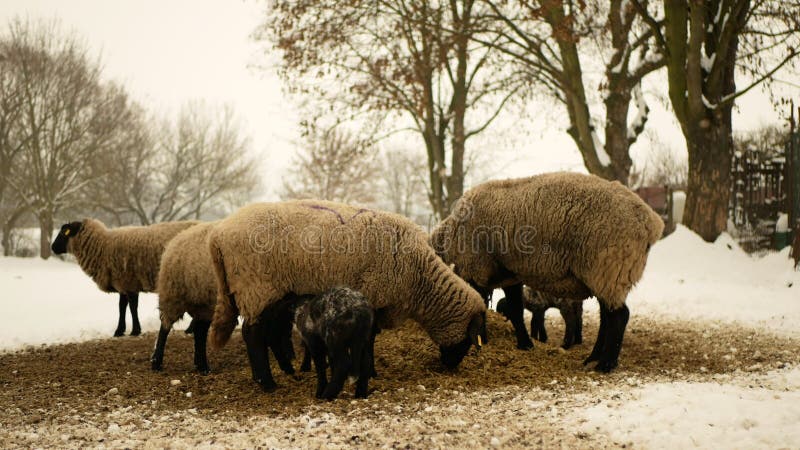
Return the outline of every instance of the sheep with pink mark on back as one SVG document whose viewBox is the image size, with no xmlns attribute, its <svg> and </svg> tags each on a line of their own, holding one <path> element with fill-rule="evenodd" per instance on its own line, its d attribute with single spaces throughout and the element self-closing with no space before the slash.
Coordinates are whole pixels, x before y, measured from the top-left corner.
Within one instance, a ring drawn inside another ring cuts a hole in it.
<svg viewBox="0 0 800 450">
<path fill-rule="evenodd" d="M 440 348 L 442 364 L 454 368 L 459 364 L 472 345 L 478 345 L 478 334 L 484 326 L 486 308 L 478 293 L 449 269 L 428 244 L 428 237 L 416 224 L 399 215 L 349 206 L 345 204 L 315 200 L 303 200 L 277 203 L 260 203 L 247 206 L 220 222 L 210 233 L 209 246 L 215 270 L 219 294 L 210 334 L 211 342 L 218 347 L 224 345 L 234 329 L 238 315 L 257 327 L 259 316 L 265 308 L 288 295 L 318 295 L 337 286 L 346 286 L 363 294 L 375 312 L 375 320 L 379 328 L 394 328 L 407 319 L 416 320 Z M 263 373 L 264 357 L 255 340 L 251 342 L 245 337 L 254 373 Z"/>
</svg>

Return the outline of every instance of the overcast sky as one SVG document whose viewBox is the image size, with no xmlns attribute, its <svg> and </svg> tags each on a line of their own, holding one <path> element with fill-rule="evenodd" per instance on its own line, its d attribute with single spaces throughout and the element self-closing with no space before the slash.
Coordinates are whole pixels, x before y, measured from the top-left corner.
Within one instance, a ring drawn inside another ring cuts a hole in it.
<svg viewBox="0 0 800 450">
<path fill-rule="evenodd" d="M 186 101 L 201 98 L 214 103 L 230 102 L 245 121 L 247 131 L 252 135 L 255 149 L 262 155 L 262 170 L 266 187 L 265 198 L 271 198 L 298 142 L 297 115 L 289 101 L 282 95 L 280 81 L 274 71 L 252 69 L 253 64 L 269 66 L 269 61 L 248 37 L 259 21 L 265 4 L 249 0 L 2 0 L 0 18 L 4 23 L 14 16 L 49 19 L 58 16 L 66 29 L 72 29 L 85 39 L 94 51 L 101 53 L 106 77 L 122 81 L 138 100 L 156 111 L 175 111 Z M 525 137 L 516 141 L 499 140 L 500 156 L 494 160 L 493 179 L 561 169 L 582 170 L 580 155 L 566 134 L 562 111 L 554 105 L 546 104 L 534 109 L 533 119 L 518 123 L 508 116 L 497 128 L 505 131 L 524 126 L 529 131 Z M 734 125 L 736 129 L 748 129 L 779 120 L 766 95 L 757 88 L 741 99 Z M 682 137 L 670 112 L 655 99 L 653 89 L 644 90 L 653 111 L 647 126 L 678 152 L 685 152 Z M 647 142 L 640 140 L 633 152 L 640 159 L 647 149 Z M 409 133 L 406 147 L 421 147 L 419 139 Z M 490 136 L 472 144 L 499 146 L 492 144 Z"/>
</svg>

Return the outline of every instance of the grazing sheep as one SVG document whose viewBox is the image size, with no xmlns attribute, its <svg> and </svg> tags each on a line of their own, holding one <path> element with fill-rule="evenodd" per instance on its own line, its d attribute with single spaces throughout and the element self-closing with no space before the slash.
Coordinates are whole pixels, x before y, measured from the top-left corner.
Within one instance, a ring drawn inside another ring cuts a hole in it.
<svg viewBox="0 0 800 450">
<path fill-rule="evenodd" d="M 211 340 L 216 347 L 223 346 L 233 331 L 240 313 L 248 325 L 269 305 L 290 293 L 298 295 L 318 295 L 336 286 L 346 286 L 359 291 L 368 299 L 376 314 L 375 319 L 380 328 L 394 328 L 408 318 L 418 321 L 440 348 L 442 364 L 452 368 L 459 364 L 472 344 L 480 345 L 477 335 L 484 324 L 486 309 L 480 296 L 442 262 L 428 245 L 426 234 L 416 225 L 402 216 L 325 201 L 300 200 L 277 203 L 260 203 L 244 207 L 214 227 L 208 239 L 217 278 L 219 295 L 212 323 Z M 244 337 L 249 350 L 256 344 Z M 263 368 L 263 356 L 256 362 Z"/>
<path fill-rule="evenodd" d="M 132 335 L 136 336 L 142 332 L 138 316 L 138 292 L 153 292 L 156 288 L 161 256 L 168 242 L 180 232 L 199 223 L 195 221 L 168 222 L 146 226 L 132 226 L 109 229 L 100 221 L 91 219 L 63 224 L 51 247 L 55 254 L 63 254 L 68 252 L 74 255 L 82 270 L 89 275 L 103 292 L 119 292 L 119 321 L 114 336 L 123 336 L 126 327 L 125 320 L 126 308 L 130 307 L 132 318 Z"/>
<path fill-rule="evenodd" d="M 207 241 L 209 232 L 216 222 L 198 224 L 181 232 L 170 241 L 163 253 L 157 286 L 161 324 L 151 362 L 152 370 L 161 370 L 163 366 L 163 357 L 167 338 L 174 323 L 188 312 L 192 319 L 195 351 L 194 360 L 197 370 L 203 374 L 210 373 L 206 353 L 206 341 L 216 301 L 217 291 L 214 271 Z M 285 336 L 290 336 L 293 317 L 292 311 L 284 306 L 275 317 L 276 322 L 267 328 L 268 334 L 262 337 L 264 348 L 270 347 L 283 370 L 290 375 L 295 374 L 290 361 L 294 357 L 290 339 L 287 349 Z M 263 320 L 272 320 L 271 316 Z"/>
<path fill-rule="evenodd" d="M 545 312 L 551 308 L 557 308 L 565 322 L 565 333 L 562 348 L 568 349 L 574 345 L 582 343 L 582 324 L 583 300 L 558 297 L 539 291 L 535 291 L 527 286 L 523 286 L 523 307 L 532 312 L 530 336 L 541 342 L 547 342 L 547 335 L 545 325 Z M 510 320 L 506 299 L 502 298 L 497 302 L 496 310 Z"/>
<path fill-rule="evenodd" d="M 352 377 L 357 377 L 355 398 L 366 398 L 373 359 L 371 340 L 373 320 L 373 311 L 364 296 L 357 292 L 344 287 L 336 287 L 319 296 L 301 302 L 296 308 L 295 321 L 304 342 L 314 361 L 317 374 L 317 382 L 316 397 L 329 400 L 336 398 L 341 391 L 348 374 Z M 329 383 L 326 374 L 326 359 L 331 368 L 331 379 Z"/>
<path fill-rule="evenodd" d="M 552 173 L 525 178 L 487 182 L 469 190 L 455 205 L 451 214 L 432 232 L 431 243 L 445 262 L 454 265 L 454 271 L 483 293 L 498 287 L 503 288 L 508 300 L 508 312 L 515 329 L 518 349 L 533 348 L 522 319 L 522 283 L 559 297 L 584 298 L 594 295 L 599 299 L 601 322 L 598 338 L 592 352 L 585 362 L 597 361 L 596 370 L 607 372 L 616 367 L 629 314 L 625 301 L 628 293 L 642 275 L 650 246 L 660 238 L 664 226 L 660 217 L 629 189 L 617 182 L 610 182 L 595 176 L 567 173 Z"/>
</svg>

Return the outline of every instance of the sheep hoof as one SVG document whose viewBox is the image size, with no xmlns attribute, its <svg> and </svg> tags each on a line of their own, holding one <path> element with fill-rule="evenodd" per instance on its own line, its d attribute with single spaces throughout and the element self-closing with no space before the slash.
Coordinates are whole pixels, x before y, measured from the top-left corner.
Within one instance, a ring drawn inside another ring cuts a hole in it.
<svg viewBox="0 0 800 450">
<path fill-rule="evenodd" d="M 302 379 L 302 377 L 301 376 L 297 374 L 293 374 L 292 376 L 291 374 L 291 378 L 296 381 L 301 381 Z"/>
<path fill-rule="evenodd" d="M 617 359 L 612 360 L 605 360 L 598 362 L 594 369 L 596 371 L 604 373 L 610 373 L 613 369 L 617 367 L 618 363 Z"/>
<path fill-rule="evenodd" d="M 571 343 L 564 342 L 561 346 L 562 349 L 567 350 L 569 349 L 574 345 Z"/>
<path fill-rule="evenodd" d="M 113 337 L 119 337 L 124 336 L 124 329 L 117 329 L 114 333 Z"/>
<path fill-rule="evenodd" d="M 259 382 L 259 384 L 263 392 L 267 393 L 271 393 L 275 391 L 278 387 L 276 383 L 272 382 L 271 383 L 267 383 Z"/>
<path fill-rule="evenodd" d="M 162 370 L 163 368 L 162 363 L 152 362 L 151 366 L 151 370 L 155 372 L 158 372 Z"/>
<path fill-rule="evenodd" d="M 583 361 L 583 365 L 585 366 L 591 363 L 599 360 L 599 356 L 592 354 L 591 354 Z"/>
<path fill-rule="evenodd" d="M 137 336 L 141 335 L 141 329 L 134 329 L 130 334 L 130 336 Z"/>
<path fill-rule="evenodd" d="M 197 367 L 197 370 L 200 375 L 205 376 L 210 374 L 210 368 L 208 367 Z"/>
<path fill-rule="evenodd" d="M 533 348 L 534 346 L 533 342 L 529 340 L 525 341 L 518 341 L 517 345 L 517 349 L 522 350 L 529 350 Z"/>
</svg>

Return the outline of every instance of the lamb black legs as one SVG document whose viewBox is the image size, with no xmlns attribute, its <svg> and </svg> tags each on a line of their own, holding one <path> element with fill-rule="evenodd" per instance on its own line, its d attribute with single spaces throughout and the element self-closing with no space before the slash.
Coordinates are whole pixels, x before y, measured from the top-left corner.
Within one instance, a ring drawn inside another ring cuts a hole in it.
<svg viewBox="0 0 800 450">
<path fill-rule="evenodd" d="M 503 290 L 505 294 L 507 303 L 506 307 L 507 315 L 514 327 L 517 340 L 517 349 L 526 350 L 533 348 L 533 343 L 528 335 L 523 319 L 522 284 L 511 285 L 513 286 L 504 287 Z"/>
<path fill-rule="evenodd" d="M 595 370 L 607 373 L 614 369 L 617 365 L 626 326 L 629 319 L 629 310 L 625 304 L 614 310 L 610 310 L 600 298 L 600 326 L 596 343 L 591 353 L 584 362 L 584 365 L 597 360 Z"/>
<path fill-rule="evenodd" d="M 582 343 L 582 310 L 583 312 L 582 302 L 574 302 L 570 304 L 562 307 L 560 311 L 565 323 L 565 333 L 562 348 L 568 349 L 574 345 Z"/>
<path fill-rule="evenodd" d="M 545 321 L 545 310 L 536 308 L 538 309 L 532 311 L 531 325 L 530 323 L 531 330 L 530 334 L 532 338 L 544 343 L 547 343 L 548 337 L 546 332 Z"/>
<path fill-rule="evenodd" d="M 132 319 L 132 327 L 131 336 L 137 336 L 141 334 L 141 327 L 138 316 L 138 292 L 135 293 L 129 294 L 120 293 L 118 306 L 119 310 L 119 316 L 117 329 L 115 331 L 114 336 L 119 337 L 124 335 L 126 327 L 126 309 L 130 308 Z"/>
</svg>

